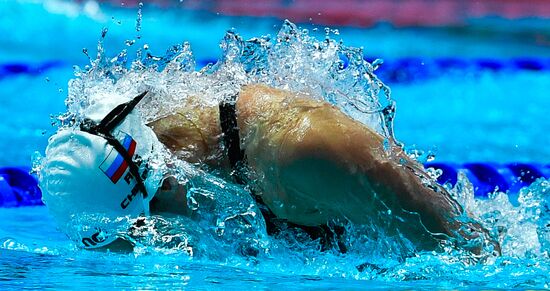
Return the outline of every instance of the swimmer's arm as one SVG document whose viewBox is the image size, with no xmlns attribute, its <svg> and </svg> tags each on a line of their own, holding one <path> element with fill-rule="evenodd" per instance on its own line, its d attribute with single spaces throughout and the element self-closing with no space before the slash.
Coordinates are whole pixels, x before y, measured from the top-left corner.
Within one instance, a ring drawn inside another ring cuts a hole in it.
<svg viewBox="0 0 550 291">
<path fill-rule="evenodd" d="M 410 212 L 415 212 L 420 215 L 425 226 L 432 232 L 450 234 L 449 219 L 461 214 L 461 207 L 444 190 L 436 192 L 423 185 L 419 177 L 408 165 L 415 164 L 399 149 L 394 149 L 394 155 L 390 155 L 383 147 L 383 139 L 378 133 L 346 116 L 337 109 L 328 104 L 307 113 L 309 127 L 306 134 L 296 137 L 301 140 L 294 140 L 290 137 L 285 138 L 286 150 L 281 151 L 281 160 L 294 160 L 310 157 L 313 153 L 316 158 L 332 163 L 332 171 L 342 172 L 363 182 L 358 182 L 364 189 L 354 190 L 366 196 L 372 196 L 372 190 L 390 207 L 396 206 Z"/>
<path fill-rule="evenodd" d="M 275 191 L 266 191 L 265 201 L 291 201 L 287 194 L 305 196 L 295 200 L 307 207 L 312 202 L 334 208 L 338 203 L 334 203 L 334 194 L 343 195 L 340 200 L 354 201 L 340 211 L 346 215 L 368 219 L 368 215 L 360 215 L 361 208 L 355 204 L 368 205 L 372 198 L 373 191 L 390 206 L 395 205 L 410 212 L 418 213 L 425 227 L 433 233 L 440 233 L 467 240 L 476 236 L 486 236 L 487 231 L 478 224 L 466 222 L 462 207 L 440 186 L 432 188 L 425 186 L 419 177 L 424 173 L 416 172 L 413 162 L 398 148 L 391 156 L 383 149 L 383 138 L 371 129 L 345 115 L 338 109 L 326 103 L 315 101 L 310 98 L 260 85 L 251 85 L 243 89 L 236 105 L 239 111 L 239 126 L 248 142 L 245 146 L 250 163 L 266 173 L 274 173 L 274 180 L 282 179 L 277 187 L 282 187 L 283 193 L 276 194 Z M 345 197 L 343 191 L 329 191 L 340 187 L 337 180 L 351 182 L 351 193 L 362 193 L 362 195 Z M 305 176 L 312 178 L 313 186 L 303 185 Z M 333 174 L 332 178 L 320 179 L 322 172 Z M 312 161 L 319 163 L 322 167 L 311 167 Z M 284 170 L 289 170 L 288 179 L 284 177 Z M 270 170 L 274 165 L 278 165 L 279 170 Z M 369 222 L 356 219 L 357 223 Z M 303 218 L 306 223 L 309 215 Z M 471 229 L 469 234 L 464 228 Z"/>
<path fill-rule="evenodd" d="M 433 193 L 422 185 L 419 178 L 413 173 L 390 157 L 383 147 L 383 138 L 371 129 L 347 116 L 338 109 L 326 103 L 313 100 L 312 98 L 260 85 L 252 85 L 245 87 L 238 99 L 237 107 L 239 111 L 239 126 L 245 139 L 249 141 L 245 146 L 249 161 L 253 168 L 274 176 L 264 180 L 278 180 L 282 179 L 279 192 L 291 192 L 296 195 L 310 196 L 305 206 L 312 201 L 325 202 L 326 205 L 334 205 L 334 192 L 340 192 L 340 196 L 348 196 L 368 205 L 374 191 L 387 202 L 393 204 L 397 203 L 408 211 L 417 212 L 423 216 L 430 231 L 448 233 L 444 215 L 456 215 L 460 210 L 456 203 L 445 195 Z M 269 200 L 289 200 L 285 193 L 274 194 L 277 190 L 271 189 L 263 195 L 277 195 L 281 197 L 265 197 Z M 348 193 L 341 193 L 339 184 L 345 183 L 350 192 L 362 192 L 364 197 L 353 197 Z M 302 180 L 291 176 L 306 177 L 311 176 L 314 187 L 303 185 Z M 334 173 L 333 179 L 316 179 L 327 173 Z M 413 163 L 401 152 L 398 156 L 408 162 Z M 343 212 L 350 215 L 351 210 L 347 207 Z M 279 170 L 269 170 L 275 165 Z M 356 217 L 369 217 L 364 215 L 352 215 Z M 310 167 L 314 162 L 319 167 Z"/>
<path fill-rule="evenodd" d="M 299 152 L 288 152 L 282 151 L 283 159 L 298 159 L 310 156 L 313 151 L 319 158 L 333 163 L 335 169 L 343 169 L 349 175 L 366 182 L 391 208 L 392 204 L 405 210 L 419 215 L 424 226 L 431 232 L 435 234 L 441 233 L 455 238 L 463 246 L 475 253 L 480 253 L 483 244 L 488 243 L 494 246 L 496 251 L 500 253 L 500 246 L 491 238 L 486 229 L 465 214 L 459 203 L 443 188 L 434 182 L 422 180 L 423 171 L 420 165 L 413 161 L 400 149 L 396 148 L 390 153 L 384 150 L 382 137 L 369 128 L 346 116 L 338 110 L 327 104 L 320 108 L 308 113 L 310 127 L 307 133 L 301 137 L 300 145 L 296 147 Z M 357 191 L 368 196 L 373 193 Z"/>
</svg>

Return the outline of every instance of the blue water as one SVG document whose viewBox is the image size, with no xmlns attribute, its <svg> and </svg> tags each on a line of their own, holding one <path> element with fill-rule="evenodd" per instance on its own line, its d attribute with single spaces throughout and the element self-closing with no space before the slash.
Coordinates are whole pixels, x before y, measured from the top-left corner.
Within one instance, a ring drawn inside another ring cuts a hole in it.
<svg viewBox="0 0 550 291">
<path fill-rule="evenodd" d="M 449 287 L 465 286 L 484 287 L 527 287 L 550 288 L 548 246 L 529 246 L 524 240 L 519 247 L 528 249 L 521 255 L 501 258 L 495 264 L 466 266 L 451 259 L 422 254 L 398 264 L 388 259 L 386 273 L 373 270 L 358 272 L 354 266 L 365 261 L 360 255 L 282 253 L 290 256 L 257 261 L 231 257 L 224 259 L 191 259 L 179 253 L 155 253 L 140 255 L 100 254 L 79 250 L 57 230 L 45 207 L 0 209 L 0 285 L 7 288 L 32 287 L 71 288 L 87 287 L 152 288 L 192 286 L 202 288 L 318 288 L 337 289 Z M 58 1 L 38 2 L 0 2 L 0 64 L 18 64 L 32 67 L 25 73 L 0 75 L 2 152 L 0 165 L 30 165 L 32 152 L 44 150 L 48 136 L 54 132 L 50 115 L 63 112 L 68 80 L 74 77 L 72 65 L 86 66 L 90 59 L 81 51 L 86 47 L 91 58 L 95 57 L 97 42 L 104 26 L 109 29 L 105 42 L 106 51 L 117 52 L 126 47 L 123 42 L 141 37 L 140 45 L 148 44 L 154 54 L 162 56 L 171 45 L 187 41 L 191 43 L 197 60 L 216 60 L 221 54 L 218 44 L 228 28 L 235 27 L 244 38 L 276 33 L 283 22 L 272 19 L 238 18 L 145 8 L 140 33 L 135 31 L 136 11 L 104 7 L 98 12 L 93 9 Z M 477 161 L 550 163 L 550 119 L 547 114 L 549 108 L 550 70 L 472 70 L 463 69 L 409 82 L 387 81 L 398 106 L 395 124 L 396 137 L 410 148 L 435 151 L 438 161 L 458 162 Z M 443 57 L 459 57 L 467 60 L 483 57 L 502 61 L 513 57 L 550 58 L 550 49 L 528 38 L 521 38 L 521 29 L 515 28 L 513 35 L 505 32 L 515 23 L 497 22 L 473 23 L 471 28 L 458 33 L 441 28 L 427 29 L 399 29 L 383 26 L 372 29 L 340 28 L 338 36 L 351 46 L 363 46 L 365 55 L 391 60 L 418 56 L 427 61 Z M 533 192 L 547 198 L 549 185 L 533 185 Z M 534 30 L 548 38 L 550 27 L 537 21 Z M 324 37 L 324 28 L 303 24 L 314 34 Z M 496 37 L 484 39 L 483 26 L 489 26 Z M 529 217 L 524 212 L 538 208 L 534 206 L 519 214 Z"/>
</svg>

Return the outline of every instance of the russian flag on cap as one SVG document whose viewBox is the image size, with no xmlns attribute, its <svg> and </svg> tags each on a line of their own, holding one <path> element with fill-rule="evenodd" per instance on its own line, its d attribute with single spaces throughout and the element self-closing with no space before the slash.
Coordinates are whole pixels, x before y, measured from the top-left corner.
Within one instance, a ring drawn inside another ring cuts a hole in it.
<svg viewBox="0 0 550 291">
<path fill-rule="evenodd" d="M 100 168 L 110 179 L 115 185 L 126 171 L 128 169 L 128 165 L 120 153 L 119 153 L 114 149 L 112 149 L 108 156 L 102 163 L 100 166 Z M 124 133 L 124 137 L 122 145 L 126 149 L 130 156 L 134 155 L 136 148 L 136 141 L 128 134 Z"/>
</svg>

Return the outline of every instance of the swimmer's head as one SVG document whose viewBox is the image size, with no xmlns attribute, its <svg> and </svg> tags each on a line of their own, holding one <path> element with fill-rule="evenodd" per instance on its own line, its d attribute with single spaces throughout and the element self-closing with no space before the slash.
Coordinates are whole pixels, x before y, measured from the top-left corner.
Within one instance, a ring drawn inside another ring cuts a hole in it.
<svg viewBox="0 0 550 291">
<path fill-rule="evenodd" d="M 139 100 L 134 100 L 117 106 L 112 111 L 106 112 L 108 107 L 103 103 L 88 108 L 87 119 L 79 129 L 62 129 L 49 139 L 45 157 L 40 175 L 40 186 L 43 192 L 43 200 L 62 229 L 83 248 L 94 248 L 104 246 L 117 239 L 118 227 L 125 224 L 125 219 L 120 217 L 134 218 L 143 214 L 148 215 L 150 201 L 158 188 L 162 175 L 151 166 L 155 157 L 155 153 L 161 145 L 153 131 L 144 124 L 139 115 L 133 108 Z"/>
</svg>

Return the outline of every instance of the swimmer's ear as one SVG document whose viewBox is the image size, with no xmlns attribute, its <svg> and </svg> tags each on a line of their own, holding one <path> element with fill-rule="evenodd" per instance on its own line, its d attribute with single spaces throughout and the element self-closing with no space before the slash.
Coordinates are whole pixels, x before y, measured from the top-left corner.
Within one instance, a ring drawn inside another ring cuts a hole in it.
<svg viewBox="0 0 550 291">
<path fill-rule="evenodd" d="M 134 245 L 130 242 L 126 240 L 121 238 L 117 238 L 116 240 L 109 244 L 105 246 L 98 248 L 93 249 L 94 251 L 109 252 L 128 254 L 133 252 Z"/>
</svg>

